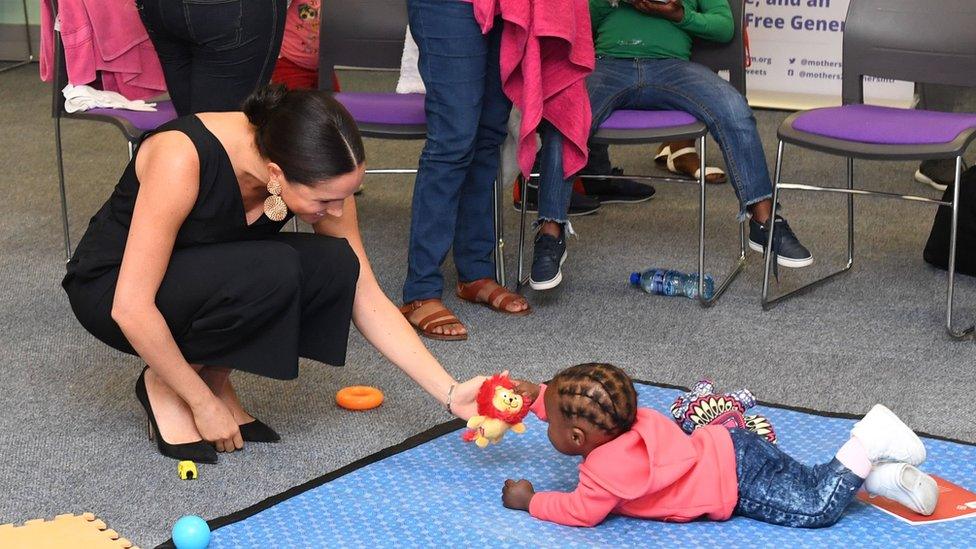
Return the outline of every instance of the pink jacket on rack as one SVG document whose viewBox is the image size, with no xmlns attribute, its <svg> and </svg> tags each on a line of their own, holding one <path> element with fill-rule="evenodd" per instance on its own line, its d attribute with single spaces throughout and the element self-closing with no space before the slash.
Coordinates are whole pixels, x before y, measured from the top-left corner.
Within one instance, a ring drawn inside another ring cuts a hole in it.
<svg viewBox="0 0 976 549">
<path fill-rule="evenodd" d="M 118 92 L 129 99 L 144 99 L 160 95 L 166 91 L 165 80 L 158 57 L 132 0 L 59 0 L 58 15 L 69 83 L 76 85 L 88 84 L 101 77 L 101 89 Z M 51 81 L 54 75 L 54 19 L 49 0 L 41 0 L 41 43 L 40 72 L 42 81 Z"/>
<path fill-rule="evenodd" d="M 500 60 L 502 85 L 505 92 L 522 114 L 518 151 L 518 163 L 523 175 L 530 173 L 536 154 L 535 130 L 544 118 L 564 135 L 563 153 L 565 178 L 585 167 L 588 152 L 587 145 L 591 122 L 591 113 L 585 79 L 595 66 L 595 55 L 587 0 L 473 0 L 475 16 L 485 33 L 493 27 L 495 14 L 500 12 L 503 22 Z"/>
</svg>

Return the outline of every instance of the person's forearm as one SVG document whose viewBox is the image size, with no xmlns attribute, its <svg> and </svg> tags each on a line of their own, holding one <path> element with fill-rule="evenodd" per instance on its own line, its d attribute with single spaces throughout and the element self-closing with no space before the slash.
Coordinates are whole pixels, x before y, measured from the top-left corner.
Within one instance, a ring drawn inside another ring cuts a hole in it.
<svg viewBox="0 0 976 549">
<path fill-rule="evenodd" d="M 456 381 L 451 375 L 447 373 L 423 344 L 414 330 L 399 311 L 376 284 L 371 271 L 361 272 L 353 309 L 353 322 L 369 343 L 431 395 L 442 405 L 446 403 L 449 390 Z"/>
<path fill-rule="evenodd" d="M 709 0 L 702 3 L 701 12 L 686 9 L 684 19 L 677 23 L 678 27 L 692 35 L 706 40 L 723 43 L 730 41 L 734 35 L 734 24 L 731 11 L 726 0 Z"/>
<path fill-rule="evenodd" d="M 442 404 L 446 404 L 448 393 L 456 381 L 451 375 L 447 373 L 425 347 L 411 326 L 380 288 L 369 263 L 358 227 L 358 215 L 354 197 L 350 196 L 344 205 L 342 218 L 328 217 L 315 224 L 314 229 L 317 233 L 346 239 L 359 260 L 360 268 L 353 309 L 353 323 L 370 344 Z"/>
<path fill-rule="evenodd" d="M 206 384 L 187 362 L 180 351 L 164 318 L 157 308 L 148 306 L 120 313 L 114 313 L 113 316 L 129 343 L 144 361 L 151 366 L 152 370 L 193 409 L 213 395 Z"/>
</svg>

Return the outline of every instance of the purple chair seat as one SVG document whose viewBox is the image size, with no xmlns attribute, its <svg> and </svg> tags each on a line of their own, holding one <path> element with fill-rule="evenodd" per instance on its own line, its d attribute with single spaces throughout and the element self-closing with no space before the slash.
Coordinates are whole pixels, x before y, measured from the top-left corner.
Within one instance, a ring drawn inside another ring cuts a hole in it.
<svg viewBox="0 0 976 549">
<path fill-rule="evenodd" d="M 175 110 L 171 101 L 157 101 L 156 104 L 157 111 L 153 112 L 134 111 L 130 110 L 105 108 L 98 108 L 85 111 L 81 114 L 88 114 L 108 116 L 127 120 L 133 127 L 143 132 L 155 129 L 161 125 L 177 117 Z"/>
<path fill-rule="evenodd" d="M 357 122 L 361 124 L 409 125 L 426 125 L 426 119 L 424 104 L 424 94 L 371 93 L 364 92 L 339 92 L 334 97 L 343 104 Z"/>
<path fill-rule="evenodd" d="M 695 117 L 683 111 L 651 110 L 617 110 L 612 113 L 608 119 L 601 124 L 600 129 L 613 130 L 649 130 L 687 125 L 699 122 Z"/>
<path fill-rule="evenodd" d="M 809 110 L 797 116 L 791 126 L 796 130 L 825 137 L 855 142 L 888 145 L 925 145 L 950 143 L 966 130 L 976 128 L 976 113 L 950 113 L 896 108 L 857 104 Z"/>
</svg>

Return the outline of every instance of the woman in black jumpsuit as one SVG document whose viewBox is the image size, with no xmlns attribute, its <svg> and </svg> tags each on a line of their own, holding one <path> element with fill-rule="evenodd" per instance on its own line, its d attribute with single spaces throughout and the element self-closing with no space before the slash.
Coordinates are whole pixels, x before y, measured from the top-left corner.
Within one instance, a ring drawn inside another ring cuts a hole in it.
<svg viewBox="0 0 976 549">
<path fill-rule="evenodd" d="M 245 412 L 228 380 L 231 368 L 283 380 L 297 377 L 299 356 L 335 365 L 344 364 L 350 321 L 354 322 L 369 342 L 456 415 L 466 418 L 475 413 L 475 395 L 483 377 L 457 383 L 431 356 L 397 308 L 384 295 L 370 269 L 359 234 L 353 193 L 360 185 L 365 172 L 365 151 L 354 121 L 340 105 L 324 93 L 270 87 L 258 91 L 245 102 L 244 112 L 208 113 L 178 118 L 145 137 L 108 201 L 93 218 L 68 267 L 63 285 L 79 322 L 98 339 L 123 352 L 139 355 L 147 364 L 135 390 L 148 415 L 150 431 L 163 455 L 203 462 L 216 462 L 216 452 L 240 449 L 245 441 L 274 442 L 278 434 Z M 313 225 L 314 233 L 278 233 L 293 214 Z"/>
</svg>

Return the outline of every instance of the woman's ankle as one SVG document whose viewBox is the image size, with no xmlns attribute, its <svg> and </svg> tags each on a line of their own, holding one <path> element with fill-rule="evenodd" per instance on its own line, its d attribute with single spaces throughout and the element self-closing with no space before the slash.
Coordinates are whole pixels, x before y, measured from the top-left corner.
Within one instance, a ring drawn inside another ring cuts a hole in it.
<svg viewBox="0 0 976 549">
<path fill-rule="evenodd" d="M 191 409 L 174 390 L 150 368 L 146 373 L 145 379 L 147 395 L 149 399 L 152 412 L 160 431 L 157 435 L 170 444 L 181 444 L 203 440 L 196 428 Z"/>
</svg>

